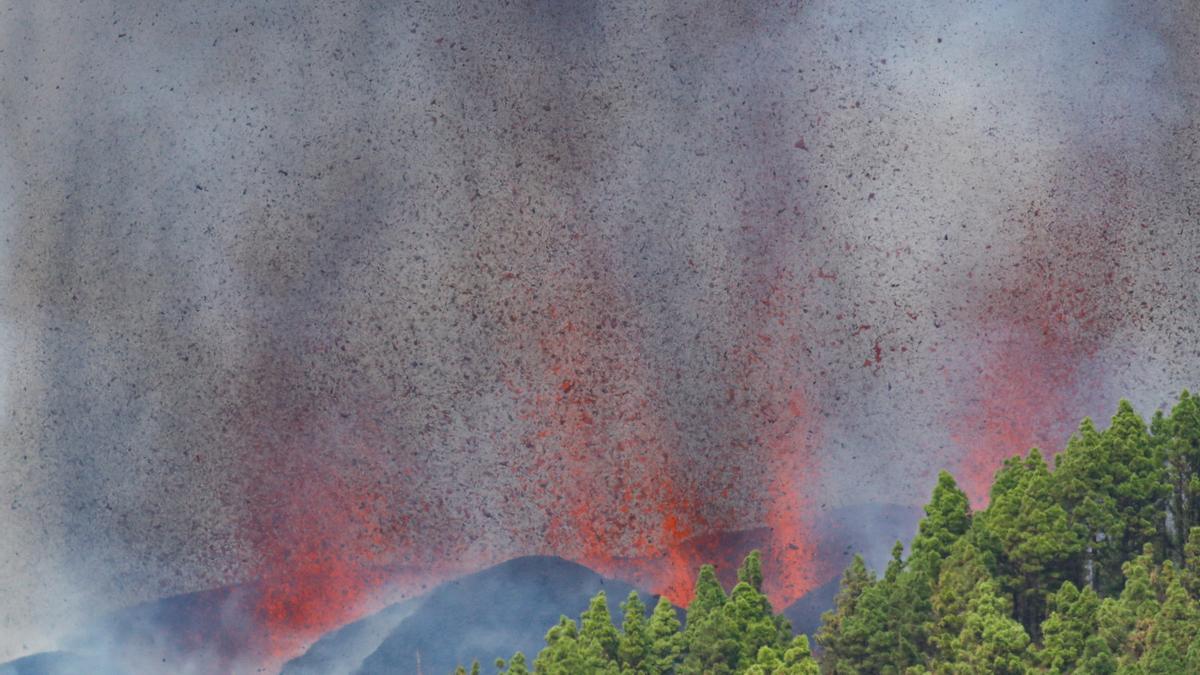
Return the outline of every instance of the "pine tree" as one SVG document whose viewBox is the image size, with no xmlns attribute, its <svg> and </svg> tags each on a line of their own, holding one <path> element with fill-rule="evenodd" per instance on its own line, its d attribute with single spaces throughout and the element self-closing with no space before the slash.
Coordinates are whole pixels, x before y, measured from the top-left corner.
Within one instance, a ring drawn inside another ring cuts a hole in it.
<svg viewBox="0 0 1200 675">
<path fill-rule="evenodd" d="M 855 560 L 844 576 L 836 610 L 825 615 L 826 622 L 818 634 L 818 640 L 827 649 L 822 661 L 823 671 L 829 673 L 878 672 L 895 673 L 920 662 L 925 630 L 930 615 L 928 582 L 916 572 L 908 569 L 902 557 L 903 546 L 898 543 L 893 550 L 893 557 L 882 578 L 866 584 L 856 596 L 852 595 L 854 586 L 869 578 L 860 559 Z"/>
<path fill-rule="evenodd" d="M 503 659 L 497 659 L 496 666 L 500 671 L 498 675 L 530 675 L 526 662 L 526 658 L 522 652 L 517 651 L 507 663 L 507 669 L 505 669 L 505 663 Z"/>
<path fill-rule="evenodd" d="M 966 533 L 971 524 L 971 513 L 968 498 L 948 472 L 942 471 L 928 504 L 924 507 L 925 517 L 920 521 L 918 533 L 913 541 L 911 549 L 913 558 L 929 557 L 933 562 L 930 572 L 936 576 L 941 561 L 948 556 L 952 545 Z"/>
<path fill-rule="evenodd" d="M 673 671 L 682 658 L 683 646 L 683 636 L 680 632 L 681 625 L 673 605 L 664 597 L 659 599 L 652 614 L 647 630 L 649 644 L 647 656 L 645 660 L 645 672 L 649 675 L 664 675 Z"/>
<path fill-rule="evenodd" d="M 745 675 L 817 675 L 821 672 L 818 664 L 812 657 L 808 641 L 805 636 L 799 635 L 793 639 L 790 646 L 780 655 L 778 650 L 765 646 L 760 649 L 753 663 L 744 671 Z"/>
<path fill-rule="evenodd" d="M 619 634 L 612 621 L 604 591 L 600 591 L 592 599 L 587 610 L 581 616 L 578 642 L 586 673 L 619 673 L 618 656 Z"/>
<path fill-rule="evenodd" d="M 726 593 L 718 580 L 713 566 L 706 564 L 701 567 L 697 578 L 692 601 L 687 608 L 689 620 L 694 616 L 700 616 L 714 611 L 725 604 L 727 598 Z"/>
<path fill-rule="evenodd" d="M 1099 635 L 1093 635 L 1086 640 L 1082 657 L 1077 672 L 1092 675 L 1113 675 L 1117 672 L 1118 666 L 1117 660 L 1105 639 Z"/>
<path fill-rule="evenodd" d="M 1157 533 L 1164 530 L 1165 513 L 1170 487 L 1164 466 L 1167 459 L 1155 448 L 1146 425 L 1127 400 L 1121 399 L 1117 412 L 1104 436 L 1109 447 L 1108 453 L 1114 472 L 1115 493 L 1119 516 L 1124 526 L 1113 560 L 1116 567 L 1142 550 L 1144 544 L 1156 542 Z"/>
<path fill-rule="evenodd" d="M 1185 389 L 1168 417 L 1156 413 L 1152 426 L 1155 438 L 1160 439 L 1167 468 L 1166 482 L 1169 486 L 1170 513 L 1173 526 L 1167 534 L 1171 551 L 1178 558 L 1184 547 L 1192 527 L 1200 526 L 1200 400 Z"/>
<path fill-rule="evenodd" d="M 1200 632 L 1199 630 L 1190 645 L 1186 657 L 1186 672 L 1191 673 L 1200 673 Z"/>
<path fill-rule="evenodd" d="M 1183 550 L 1183 568 L 1181 575 L 1183 584 L 1192 597 L 1200 598 L 1200 525 L 1190 528 Z"/>
<path fill-rule="evenodd" d="M 1068 673 L 1074 671 L 1083 660 L 1088 638 L 1096 634 L 1097 628 L 1096 614 L 1101 600 L 1088 585 L 1081 591 L 1068 580 L 1049 600 L 1050 615 L 1042 625 L 1043 646 L 1038 650 L 1038 662 L 1052 673 Z"/>
<path fill-rule="evenodd" d="M 1200 672 L 1200 475 L 1200 400 L 1185 392 L 1169 416 L 1158 412 L 1148 427 L 1125 400 L 1103 433 L 1085 419 L 1050 472 L 1037 449 L 1006 461 L 993 482 L 989 508 L 975 514 L 949 474 L 940 474 L 906 560 L 900 542 L 879 579 L 857 555 L 844 572 L 833 610 L 825 613 L 815 639 L 823 649 L 819 667 L 804 636 L 792 637 L 791 627 L 762 593 L 763 575 L 760 553 L 751 551 L 737 571 L 738 582 L 727 596 L 710 565 L 701 568 L 684 630 L 673 606 L 661 598 L 647 621 L 644 602 L 633 592 L 621 606 L 625 616 L 620 631 L 612 624 L 604 594 L 599 592 L 577 623 L 564 616 L 549 632 L 534 665 L 538 675 L 813 675 L 817 673 L 902 675 L 1042 672 L 1052 674 L 1140 675 Z M 497 660 L 503 674 L 529 672 L 519 652 L 509 663 Z"/>
<path fill-rule="evenodd" d="M 763 580 L 761 557 L 761 552 L 757 550 L 753 550 L 747 556 L 739 568 L 737 574 L 738 581 L 749 584 L 753 590 L 761 592 L 762 588 Z"/>
<path fill-rule="evenodd" d="M 1014 600 L 1016 617 L 1028 632 L 1035 633 L 1044 619 L 1046 596 L 1065 581 L 1077 576 L 1079 557 L 1084 547 L 1077 529 L 1071 526 L 1067 512 L 1055 500 L 1051 475 L 1039 452 L 1035 447 L 1023 462 L 1007 463 L 1002 471 L 1010 485 L 1006 490 L 994 496 L 994 500 L 981 515 L 983 540 L 989 545 L 997 561 L 995 575 L 1002 587 Z"/>
<path fill-rule="evenodd" d="M 843 573 L 839 591 L 835 598 L 835 608 L 822 614 L 822 624 L 816 635 L 816 641 L 824 650 L 821 665 L 822 672 L 829 674 L 850 672 L 852 660 L 861 656 L 865 649 L 865 644 L 858 644 L 858 639 L 847 636 L 845 631 L 847 623 L 853 623 L 858 612 L 860 600 L 867 589 L 876 584 L 875 576 L 866 566 L 862 556 L 856 554 L 851 563 Z"/>
<path fill-rule="evenodd" d="M 957 637 L 963 628 L 963 623 L 972 592 L 981 582 L 992 580 L 983 552 L 974 544 L 971 537 L 963 537 L 952 546 L 948 555 L 942 564 L 932 599 L 933 620 L 930 642 L 933 650 L 942 654 L 951 660 Z"/>
<path fill-rule="evenodd" d="M 540 675 L 573 675 L 585 667 L 584 658 L 578 640 L 578 633 L 575 621 L 563 616 L 558 624 L 550 629 L 545 637 L 546 645 L 535 658 L 535 670 Z"/>
<path fill-rule="evenodd" d="M 1096 613 L 1098 635 L 1104 642 L 1110 655 L 1124 668 L 1135 666 L 1147 650 L 1150 630 L 1159 611 L 1158 591 L 1155 587 L 1155 572 L 1151 545 L 1147 544 L 1143 553 L 1123 566 L 1125 584 L 1118 598 L 1103 598 Z"/>
<path fill-rule="evenodd" d="M 954 661 L 939 663 L 934 672 L 957 673 L 993 673 L 997 675 L 1013 675 L 1025 673 L 1031 668 L 1026 656 L 1030 640 L 1023 627 L 1010 616 L 1011 606 L 1007 599 L 998 593 L 996 585 L 989 580 L 980 583 L 972 593 L 962 631 L 955 640 Z"/>
<path fill-rule="evenodd" d="M 646 608 L 637 591 L 633 590 L 621 606 L 623 611 L 622 633 L 619 639 L 617 651 L 620 664 L 623 672 L 638 673 L 643 672 L 643 663 L 646 659 L 649 652 L 650 642 L 646 619 Z"/>
<path fill-rule="evenodd" d="M 808 638 L 804 635 L 798 635 L 793 638 L 789 647 L 785 650 L 783 659 L 785 669 L 790 668 L 786 671 L 787 675 L 817 675 L 820 671 L 818 664 L 813 657 Z"/>
<path fill-rule="evenodd" d="M 775 617 L 770 602 L 760 589 L 762 583 L 761 558 L 758 551 L 753 551 L 745 560 L 739 570 L 738 577 L 741 581 L 736 585 L 723 609 L 738 638 L 739 646 L 739 657 L 736 666 L 753 663 L 762 647 L 783 650 L 792 638 L 790 626 L 785 619 L 781 621 Z"/>
<path fill-rule="evenodd" d="M 697 579 L 693 600 L 687 609 L 687 623 L 683 632 L 684 644 L 683 660 L 676 671 L 681 675 L 722 675 L 735 672 L 735 667 L 740 657 L 740 647 L 735 625 L 724 608 L 728 599 L 716 576 L 712 565 L 703 565 Z"/>
<path fill-rule="evenodd" d="M 1148 629 L 1146 638 L 1147 654 L 1143 658 L 1147 671 L 1153 671 L 1151 663 L 1161 671 L 1160 663 L 1178 668 L 1196 636 L 1200 633 L 1200 610 L 1195 599 L 1191 598 L 1178 577 L 1173 577 L 1166 588 L 1164 600 Z"/>
<path fill-rule="evenodd" d="M 1089 419 L 1085 421 L 1059 458 L 1055 478 L 1058 501 L 1070 515 L 1071 524 L 1082 536 L 1086 546 L 1083 564 L 1079 572 L 1080 580 L 1085 579 L 1103 596 L 1120 590 L 1122 563 L 1137 554 L 1145 543 L 1159 540 L 1166 527 L 1165 509 L 1171 490 L 1169 473 L 1166 468 L 1169 445 L 1163 438 L 1151 438 L 1147 426 L 1128 401 L 1122 400 L 1107 430 L 1097 432 Z M 1155 427 L 1160 434 L 1169 432 L 1170 422 L 1156 418 Z"/>
<path fill-rule="evenodd" d="M 909 569 L 903 558 L 903 545 L 897 542 L 893 548 L 892 557 L 882 578 L 865 591 L 859 601 L 857 611 L 844 625 L 844 635 L 847 640 L 864 647 L 849 652 L 841 664 L 862 672 L 899 672 L 920 662 L 926 639 L 925 629 L 931 614 L 929 603 L 929 585 L 924 577 L 925 571 Z"/>
</svg>

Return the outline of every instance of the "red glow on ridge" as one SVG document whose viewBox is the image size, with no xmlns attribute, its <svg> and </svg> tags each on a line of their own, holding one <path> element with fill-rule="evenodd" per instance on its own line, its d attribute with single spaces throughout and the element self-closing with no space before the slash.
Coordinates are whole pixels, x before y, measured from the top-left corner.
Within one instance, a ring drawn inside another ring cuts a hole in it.
<svg viewBox="0 0 1200 675">
<path fill-rule="evenodd" d="M 380 417 L 370 402 L 358 400 L 349 414 L 303 400 L 282 398 L 292 390 L 281 384 L 281 400 L 259 398 L 239 416 L 254 450 L 242 456 L 243 537 L 255 555 L 255 581 L 250 585 L 246 611 L 263 637 L 253 650 L 268 668 L 300 654 L 316 637 L 463 570 L 454 549 L 456 539 L 416 548 L 411 532 L 445 517 L 438 501 L 422 490 L 417 471 L 393 471 L 386 451 L 397 443 L 373 421 Z M 291 378 L 275 376 L 285 382 L 303 380 L 291 372 Z M 419 509 L 401 507 L 416 504 Z"/>
</svg>

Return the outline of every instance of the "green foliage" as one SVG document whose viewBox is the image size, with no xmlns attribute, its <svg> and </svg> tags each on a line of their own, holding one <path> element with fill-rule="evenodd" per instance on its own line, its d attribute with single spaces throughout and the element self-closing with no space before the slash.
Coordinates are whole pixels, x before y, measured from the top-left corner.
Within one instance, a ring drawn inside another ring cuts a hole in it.
<svg viewBox="0 0 1200 675">
<path fill-rule="evenodd" d="M 995 673 L 999 675 L 1012 675 L 1028 672 L 1027 650 L 1030 640 L 1023 627 L 1011 617 L 1011 606 L 1007 599 L 1000 594 L 996 584 L 991 581 L 983 581 L 978 584 L 971 594 L 962 628 L 958 636 L 954 639 L 951 659 L 938 663 L 935 672 L 962 673 Z"/>
<path fill-rule="evenodd" d="M 594 597 L 578 623 L 564 616 L 550 631 L 533 667 L 538 675 L 598 674 L 607 675 L 884 675 L 1018 673 L 1125 675 L 1200 672 L 1200 399 L 1185 391 L 1169 414 L 1156 413 L 1148 426 L 1127 401 L 1121 401 L 1108 429 L 1100 430 L 1085 418 L 1051 469 L 1037 449 L 1006 461 L 995 476 L 987 509 L 973 514 L 967 498 L 947 472 L 940 473 L 907 558 L 900 542 L 879 578 L 857 555 L 843 573 L 833 609 L 825 613 L 815 637 L 821 652 L 819 665 L 805 636 L 795 636 L 762 592 L 764 575 L 760 553 L 752 551 L 737 571 L 738 582 L 728 594 L 709 565 L 701 567 L 683 629 L 674 606 L 660 598 L 648 620 L 645 605 L 635 592 L 624 601 L 621 630 L 613 626 L 603 592 Z M 524 657 L 516 653 L 509 664 L 498 663 L 502 673 L 527 673 Z"/>
<path fill-rule="evenodd" d="M 748 675 L 818 675 L 821 670 L 812 656 L 807 636 L 799 635 L 794 638 L 780 656 L 780 651 L 769 647 L 761 647 L 754 661 L 744 672 Z"/>
<path fill-rule="evenodd" d="M 526 658 L 523 653 L 517 651 L 509 661 L 506 670 L 503 659 L 498 659 L 496 664 L 502 675 L 531 675 L 526 664 Z"/>
<path fill-rule="evenodd" d="M 1195 526 L 1190 529 L 1184 548 L 1182 582 L 1192 597 L 1200 597 L 1200 526 Z"/>
<path fill-rule="evenodd" d="M 1042 626 L 1042 645 L 1038 652 L 1038 661 L 1040 665 L 1052 672 L 1062 673 L 1071 672 L 1083 658 L 1089 638 L 1098 632 L 1097 613 L 1101 600 L 1088 585 L 1081 591 L 1072 583 L 1067 580 L 1056 594 L 1051 597 L 1049 602 L 1051 613 Z"/>
<path fill-rule="evenodd" d="M 680 631 L 681 625 L 673 605 L 665 598 L 660 598 L 652 614 L 648 628 L 649 649 L 644 668 L 646 675 L 657 675 L 672 673 L 682 658 L 684 646 L 683 636 Z"/>
<path fill-rule="evenodd" d="M 1008 461 L 1002 469 L 1008 488 L 994 496 L 991 504 L 977 519 L 980 525 L 980 539 L 997 560 L 993 572 L 1002 590 L 1014 600 L 1016 617 L 1028 632 L 1034 632 L 1045 616 L 1046 596 L 1075 575 L 1076 563 L 1085 546 L 1077 529 L 1071 526 L 1067 512 L 1055 499 L 1051 474 L 1037 449 L 1032 449 L 1025 461 Z"/>
<path fill-rule="evenodd" d="M 535 658 L 535 671 L 540 674 L 553 675 L 567 675 L 580 672 L 584 665 L 583 656 L 579 643 L 576 623 L 564 615 L 558 624 L 550 629 L 545 637 L 546 646 Z"/>
<path fill-rule="evenodd" d="M 1165 466 L 1168 450 L 1179 444 L 1168 436 L 1177 425 L 1174 419 L 1156 416 L 1153 427 L 1160 434 L 1153 437 L 1142 419 L 1127 401 L 1122 400 L 1108 429 L 1099 433 L 1087 419 L 1060 456 L 1054 478 L 1057 500 L 1070 515 L 1071 525 L 1084 540 L 1086 548 L 1076 572 L 1079 581 L 1088 580 L 1095 590 L 1106 595 L 1120 591 L 1122 562 L 1138 554 L 1144 544 L 1155 540 L 1166 527 L 1166 509 L 1171 489 L 1169 472 Z"/>
<path fill-rule="evenodd" d="M 948 474 L 940 474 L 907 561 L 897 551 L 882 578 L 876 580 L 858 558 L 846 570 L 834 610 L 826 614 L 817 636 L 823 673 L 939 673 L 1006 672 L 1101 673 L 1199 672 L 1200 589 L 1200 400 L 1185 392 L 1169 415 L 1158 413 L 1148 427 L 1127 401 L 1121 401 L 1109 427 L 1102 431 L 1085 419 L 1051 470 L 1037 450 L 1006 461 L 994 478 L 988 509 L 972 516 L 967 501 Z"/>
<path fill-rule="evenodd" d="M 974 590 L 980 583 L 991 580 L 984 554 L 969 538 L 964 537 L 952 545 L 948 557 L 942 562 L 938 579 L 931 602 L 933 615 L 930 644 L 933 651 L 949 654 L 955 649 L 955 640 L 963 628 L 968 604 Z"/>
<path fill-rule="evenodd" d="M 698 576 L 693 600 L 689 607 L 687 627 L 683 628 L 673 605 L 661 597 L 647 620 L 645 605 L 635 591 L 622 603 L 623 619 L 620 631 L 612 625 L 604 592 L 597 593 L 581 616 L 578 624 L 566 616 L 546 634 L 546 644 L 535 660 L 534 672 L 543 675 L 643 675 L 696 674 L 814 675 L 820 671 L 805 636 L 793 637 L 788 621 L 775 613 L 761 589 L 763 579 L 760 554 L 756 550 L 747 557 L 738 571 L 739 582 L 728 595 L 710 565 L 702 567 Z M 525 667 L 523 657 L 514 656 L 505 672 L 503 662 L 498 662 L 501 672 L 514 673 Z"/>
<path fill-rule="evenodd" d="M 865 637 L 858 634 L 859 617 L 859 605 L 864 593 L 876 583 L 874 573 L 867 568 L 861 555 L 856 555 L 843 574 L 833 610 L 825 612 L 822 616 L 822 625 L 816 635 L 816 641 L 824 650 L 825 654 L 822 660 L 822 671 L 827 673 L 852 672 L 854 663 L 862 658 L 865 651 Z"/>
<path fill-rule="evenodd" d="M 686 626 L 683 632 L 684 652 L 683 660 L 676 672 L 687 675 L 722 675 L 735 672 L 734 668 L 740 657 L 740 648 L 732 621 L 723 609 L 728 599 L 727 595 L 717 579 L 714 568 L 710 565 L 703 565 L 700 570 L 695 587 L 692 602 L 688 605 Z"/>
<path fill-rule="evenodd" d="M 1178 579 L 1174 578 L 1166 589 L 1165 598 L 1156 616 L 1147 631 L 1147 651 L 1149 655 L 1170 653 L 1174 655 L 1174 664 L 1182 663 L 1182 658 L 1188 651 L 1200 627 L 1200 610 L 1195 599 L 1191 598 Z"/>
<path fill-rule="evenodd" d="M 650 649 L 650 638 L 647 627 L 646 608 L 636 591 L 631 591 L 626 600 L 622 605 L 623 615 L 622 629 L 618 640 L 617 655 L 623 672 L 643 672 Z"/>
<path fill-rule="evenodd" d="M 935 564 L 931 571 L 936 576 L 938 563 L 949 555 L 950 549 L 961 536 L 966 533 L 971 524 L 971 513 L 968 498 L 948 472 L 942 471 L 938 477 L 938 482 L 925 509 L 925 517 L 920 522 L 918 532 L 912 543 L 912 554 L 914 558 L 927 557 Z"/>
<path fill-rule="evenodd" d="M 1167 418 L 1160 413 L 1155 415 L 1151 426 L 1167 467 L 1165 481 L 1169 487 L 1169 511 L 1173 525 L 1167 532 L 1171 553 L 1177 555 L 1185 546 L 1192 528 L 1200 526 L 1200 398 L 1193 396 L 1185 390 Z"/>
<path fill-rule="evenodd" d="M 744 560 L 738 571 L 737 578 L 739 582 L 749 584 L 754 590 L 761 592 L 763 581 L 763 576 L 761 560 L 761 553 L 756 550 L 750 553 Z"/>
<path fill-rule="evenodd" d="M 612 621 L 605 593 L 601 590 L 591 601 L 589 607 L 581 616 L 578 644 L 584 672 L 593 673 L 619 673 L 620 669 L 617 660 L 618 648 L 620 636 Z"/>
</svg>

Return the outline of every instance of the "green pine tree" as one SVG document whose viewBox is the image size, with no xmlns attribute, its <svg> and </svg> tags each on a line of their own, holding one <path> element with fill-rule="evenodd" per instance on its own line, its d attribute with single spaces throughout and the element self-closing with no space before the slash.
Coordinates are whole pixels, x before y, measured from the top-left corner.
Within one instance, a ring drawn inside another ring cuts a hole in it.
<svg viewBox="0 0 1200 675">
<path fill-rule="evenodd" d="M 1167 585 L 1164 599 L 1146 632 L 1146 654 L 1142 660 L 1148 672 L 1166 672 L 1161 669 L 1168 666 L 1182 669 L 1184 659 L 1193 641 L 1200 632 L 1200 610 L 1195 599 L 1191 598 L 1177 575 Z"/>
<path fill-rule="evenodd" d="M 948 472 L 942 471 L 938 477 L 938 481 L 928 504 L 924 507 L 925 516 L 920 522 L 918 532 L 911 546 L 913 558 L 929 557 L 933 562 L 930 572 L 936 576 L 941 561 L 949 555 L 951 546 L 966 533 L 971 524 L 971 513 L 968 498 Z"/>
<path fill-rule="evenodd" d="M 861 658 L 866 650 L 865 639 L 860 635 L 847 635 L 847 625 L 856 623 L 860 601 L 866 591 L 876 583 L 875 574 L 867 568 L 861 555 L 856 555 L 843 573 L 838 594 L 835 598 L 835 608 L 822 614 L 822 624 L 816 635 L 816 642 L 825 650 L 821 662 L 822 673 L 831 674 L 853 672 L 853 663 Z"/>
<path fill-rule="evenodd" d="M 687 610 L 687 621 L 683 634 L 684 653 L 682 662 L 676 670 L 681 675 L 724 675 L 736 672 L 735 668 L 740 656 L 740 647 L 735 625 L 724 608 L 728 598 L 716 577 L 714 568 L 710 565 L 703 565 L 696 583 L 693 599 Z"/>
<path fill-rule="evenodd" d="M 581 616 L 578 643 L 586 672 L 599 674 L 619 674 L 618 649 L 620 637 L 613 623 L 604 591 L 600 591 L 592 599 L 587 610 Z"/>
<path fill-rule="evenodd" d="M 1109 597 L 1102 600 L 1096 614 L 1098 636 L 1104 641 L 1108 652 L 1121 668 L 1135 667 L 1147 650 L 1150 629 L 1159 610 L 1158 592 L 1155 586 L 1155 572 L 1151 547 L 1147 544 L 1143 554 L 1125 564 L 1123 568 L 1125 583 L 1119 597 Z"/>
<path fill-rule="evenodd" d="M 648 651 L 645 661 L 645 672 L 649 675 L 664 675 L 672 673 L 682 658 L 683 650 L 683 636 L 680 631 L 681 625 L 674 606 L 663 596 L 656 605 L 647 628 L 648 644 Z"/>
<path fill-rule="evenodd" d="M 781 622 L 774 615 L 770 602 L 761 591 L 762 577 L 759 551 L 754 551 L 744 560 L 738 575 L 741 580 L 733 589 L 723 609 L 738 639 L 739 647 L 739 656 L 735 667 L 753 663 L 762 647 L 767 647 L 782 651 L 792 639 L 790 626 L 785 620 Z"/>
<path fill-rule="evenodd" d="M 819 675 L 820 669 L 817 662 L 813 659 L 807 638 L 800 634 L 793 639 L 790 646 L 780 655 L 779 650 L 764 646 L 759 651 L 753 663 L 744 671 L 745 675 Z"/>
<path fill-rule="evenodd" d="M 993 581 L 988 569 L 986 556 L 974 543 L 971 537 L 964 537 L 953 544 L 947 557 L 942 564 L 932 599 L 933 616 L 930 641 L 931 650 L 949 660 L 954 660 L 955 641 L 963 628 L 967 607 L 975 588 L 983 581 Z"/>
<path fill-rule="evenodd" d="M 1192 597 L 1200 598 L 1200 525 L 1190 528 L 1183 550 L 1183 568 L 1181 574 L 1182 582 Z"/>
<path fill-rule="evenodd" d="M 563 615 L 557 625 L 551 628 L 545 636 L 546 645 L 535 658 L 535 671 L 540 675 L 571 675 L 581 672 L 585 666 L 584 657 L 579 644 L 576 622 Z"/>
<path fill-rule="evenodd" d="M 623 673 L 641 673 L 645 671 L 644 664 L 650 649 L 650 637 L 648 631 L 645 606 L 636 590 L 633 590 L 622 605 L 623 614 L 622 630 L 618 643 L 617 653 Z"/>
<path fill-rule="evenodd" d="M 1185 546 L 1191 529 L 1200 525 L 1200 399 L 1184 390 L 1169 416 L 1156 415 L 1152 427 L 1155 437 L 1162 439 L 1163 453 L 1167 466 L 1166 482 L 1169 486 L 1170 512 L 1173 525 L 1168 534 L 1171 551 L 1178 558 Z"/>
<path fill-rule="evenodd" d="M 1068 580 L 1049 600 L 1050 615 L 1042 625 L 1042 645 L 1038 652 L 1038 662 L 1052 673 L 1074 673 L 1083 660 L 1088 639 L 1097 633 L 1098 624 L 1096 616 L 1101 600 L 1088 585 L 1081 591 Z"/>
<path fill-rule="evenodd" d="M 496 666 L 499 670 L 499 675 L 530 675 L 523 653 L 517 651 L 509 660 L 508 669 L 504 669 L 504 659 L 500 658 L 496 659 Z"/>
<path fill-rule="evenodd" d="M 1200 631 L 1197 631 L 1195 637 L 1189 647 L 1186 657 L 1186 672 L 1191 673 L 1200 673 Z"/>
<path fill-rule="evenodd" d="M 1152 438 L 1145 423 L 1128 402 L 1122 399 L 1108 429 L 1100 432 L 1086 419 L 1058 459 L 1055 482 L 1058 501 L 1069 514 L 1072 527 L 1077 530 L 1085 543 L 1083 560 L 1077 572 L 1078 580 L 1085 580 L 1102 595 L 1116 593 L 1121 587 L 1123 562 L 1138 554 L 1144 543 L 1158 541 L 1166 528 L 1166 506 L 1171 489 L 1166 455 L 1170 444 L 1161 438 Z M 1154 426 L 1163 434 L 1170 425 L 1161 419 Z"/>
<path fill-rule="evenodd" d="M 739 568 L 737 574 L 738 581 L 749 584 L 753 590 L 761 592 L 763 581 L 763 576 L 761 558 L 761 552 L 757 550 L 753 550 L 747 556 Z"/>
<path fill-rule="evenodd" d="M 1038 449 L 1032 449 L 1025 461 L 1007 462 L 1001 472 L 1008 488 L 993 497 L 993 501 L 977 520 L 981 522 L 981 539 L 996 557 L 995 576 L 1003 591 L 1015 600 L 1015 616 L 1029 633 L 1036 633 L 1045 617 L 1046 597 L 1066 581 L 1078 576 L 1078 560 L 1085 547 L 1078 530 L 1071 525 L 1066 510 L 1055 500 L 1054 481 Z"/>
<path fill-rule="evenodd" d="M 1007 599 L 999 593 L 994 581 L 983 581 L 973 591 L 963 623 L 963 628 L 955 641 L 954 660 L 937 664 L 934 672 L 1009 675 L 1028 673 L 1032 669 L 1028 657 L 1029 637 L 1022 626 L 1011 617 L 1011 606 Z"/>
<path fill-rule="evenodd" d="M 1185 391 L 1169 415 L 1157 412 L 1148 427 L 1125 400 L 1103 432 L 1085 419 L 1050 471 L 1038 450 L 1006 461 L 992 483 L 990 506 L 976 515 L 950 475 L 941 472 L 907 558 L 899 542 L 883 575 L 877 578 L 857 555 L 844 572 L 833 610 L 826 612 L 816 638 L 823 652 L 818 666 L 805 636 L 793 636 L 788 621 L 775 613 L 764 593 L 761 554 L 751 551 L 737 571 L 738 582 L 727 596 L 710 565 L 701 568 L 683 630 L 675 608 L 661 597 L 648 620 L 640 597 L 632 592 L 624 603 L 621 630 L 613 626 L 605 595 L 599 592 L 577 623 L 564 616 L 546 635 L 546 645 L 534 661 L 537 675 L 738 675 L 1043 673 L 1054 674 L 1142 675 L 1200 671 L 1200 401 Z M 496 661 L 503 674 L 529 672 L 520 652 L 508 662 Z"/>
</svg>

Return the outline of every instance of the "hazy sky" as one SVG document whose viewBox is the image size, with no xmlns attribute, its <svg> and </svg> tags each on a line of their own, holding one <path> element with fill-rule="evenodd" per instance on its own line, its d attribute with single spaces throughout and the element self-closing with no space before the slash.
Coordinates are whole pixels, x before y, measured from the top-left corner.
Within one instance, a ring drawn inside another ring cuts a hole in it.
<svg viewBox="0 0 1200 675">
<path fill-rule="evenodd" d="M 606 556 L 656 556 L 699 534 L 767 526 L 802 552 L 817 509 L 863 502 L 921 504 L 941 467 L 955 471 L 979 504 L 992 469 L 1006 456 L 1037 444 L 1056 450 L 1084 414 L 1106 418 L 1124 395 L 1145 413 L 1200 382 L 1200 5 L 1142 0 L 931 2 L 533 2 L 0 3 L 0 633 L 0 659 L 43 648 L 84 613 L 293 569 L 310 552 L 350 565 L 469 566 L 526 553 L 554 553 L 603 567 Z"/>
</svg>

